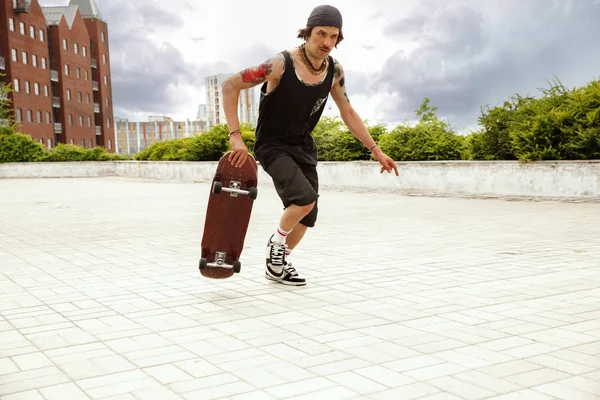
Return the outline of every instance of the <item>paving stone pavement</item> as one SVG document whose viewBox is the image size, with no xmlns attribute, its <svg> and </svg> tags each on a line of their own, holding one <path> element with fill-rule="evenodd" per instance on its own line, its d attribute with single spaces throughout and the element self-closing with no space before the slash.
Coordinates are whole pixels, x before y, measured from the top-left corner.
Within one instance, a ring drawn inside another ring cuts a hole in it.
<svg viewBox="0 0 600 400">
<path fill-rule="evenodd" d="M 278 222 L 282 207 L 270 186 L 261 188 L 252 217 L 240 274 L 221 282 L 201 277 L 198 270 L 199 247 L 209 184 L 162 183 L 115 178 L 0 180 L 0 399 L 29 399 L 427 399 L 600 399 L 600 204 L 411 197 L 381 193 L 321 192 L 319 220 L 293 255 L 295 264 L 308 281 L 306 287 L 289 287 L 264 280 L 264 245 Z"/>
</svg>

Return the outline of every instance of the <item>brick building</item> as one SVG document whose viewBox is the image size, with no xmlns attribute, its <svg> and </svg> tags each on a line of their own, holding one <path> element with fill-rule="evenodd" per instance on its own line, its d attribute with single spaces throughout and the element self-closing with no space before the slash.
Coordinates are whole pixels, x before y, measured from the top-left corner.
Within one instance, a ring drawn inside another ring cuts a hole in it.
<svg viewBox="0 0 600 400">
<path fill-rule="evenodd" d="M 21 130 L 51 148 L 58 143 L 72 143 L 88 148 L 98 145 L 114 151 L 114 130 L 108 34 L 107 25 L 102 19 L 95 0 L 71 0 L 68 6 L 41 7 L 37 0 L 0 0 L 0 58 L 0 73 L 5 74 L 4 80 L 12 83 L 11 100 L 15 118 L 22 126 Z"/>
</svg>

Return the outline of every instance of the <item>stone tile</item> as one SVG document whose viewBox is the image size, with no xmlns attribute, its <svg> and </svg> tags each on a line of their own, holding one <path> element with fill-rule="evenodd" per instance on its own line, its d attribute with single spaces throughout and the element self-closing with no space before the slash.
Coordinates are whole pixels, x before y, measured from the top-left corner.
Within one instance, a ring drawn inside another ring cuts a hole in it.
<svg viewBox="0 0 600 400">
<path fill-rule="evenodd" d="M 247 399 L 303 398 L 428 399 L 510 399 L 595 398 L 600 380 L 600 280 L 597 268 L 600 215 L 595 204 L 414 197 L 390 193 L 321 191 L 319 225 L 310 230 L 292 256 L 299 271 L 308 278 L 308 286 L 297 288 L 269 283 L 264 278 L 264 243 L 278 223 L 282 206 L 268 182 L 264 183 L 254 208 L 242 258 L 242 274 L 221 281 L 202 278 L 197 268 L 204 213 L 209 191 L 207 183 L 161 183 L 115 178 L 91 179 L 1 180 L 0 218 L 0 395 L 3 399 L 73 397 L 120 399 L 218 398 Z"/>
</svg>

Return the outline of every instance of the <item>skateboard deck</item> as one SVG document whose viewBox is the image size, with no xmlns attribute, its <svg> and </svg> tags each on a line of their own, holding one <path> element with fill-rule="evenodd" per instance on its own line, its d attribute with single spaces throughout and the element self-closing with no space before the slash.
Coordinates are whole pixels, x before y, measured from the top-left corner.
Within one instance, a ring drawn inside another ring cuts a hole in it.
<svg viewBox="0 0 600 400">
<path fill-rule="evenodd" d="M 199 268 L 202 275 L 209 278 L 220 279 L 228 278 L 241 270 L 240 258 L 243 248 L 254 200 L 257 198 L 258 191 L 257 187 L 258 181 L 257 164 L 253 156 L 249 153 L 247 160 L 241 168 L 235 168 L 228 159 L 229 151 L 220 159 L 211 183 L 211 190 L 206 211 L 204 230 L 201 243 L 201 256 L 199 264 Z"/>
</svg>

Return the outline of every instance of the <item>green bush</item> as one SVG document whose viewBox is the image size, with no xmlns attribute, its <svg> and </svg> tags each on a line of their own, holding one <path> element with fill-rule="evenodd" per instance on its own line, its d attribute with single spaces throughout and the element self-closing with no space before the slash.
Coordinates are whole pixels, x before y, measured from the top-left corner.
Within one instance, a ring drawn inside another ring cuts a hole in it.
<svg viewBox="0 0 600 400">
<path fill-rule="evenodd" d="M 429 99 L 425 98 L 417 112 L 417 116 L 421 117 L 419 122 L 414 126 L 400 125 L 388 133 L 381 133 L 379 140 L 379 145 L 382 151 L 395 161 L 420 161 L 443 160 L 461 160 L 466 149 L 465 138 L 454 133 L 448 124 L 438 119 L 435 114 L 437 107 L 429 107 Z"/>
<path fill-rule="evenodd" d="M 32 140 L 31 136 L 16 132 L 15 128 L 11 126 L 6 127 L 0 127 L 0 163 L 19 162 L 30 162 L 39 161 L 45 153 L 45 149 L 43 145 L 36 141 Z"/>
<path fill-rule="evenodd" d="M 323 161 L 345 161 L 368 160 L 372 159 L 371 153 L 345 126 L 342 120 L 337 117 L 331 117 L 323 116 L 313 131 L 313 137 L 316 143 L 318 150 L 318 160 Z M 367 129 L 377 143 L 380 135 L 386 131 L 385 125 L 381 124 L 371 126 L 365 122 Z"/>
<path fill-rule="evenodd" d="M 60 143 L 50 151 L 46 151 L 44 155 L 38 161 L 52 162 L 95 161 L 107 161 L 128 159 L 127 157 L 116 154 L 109 153 L 102 147 L 98 146 L 91 149 L 85 149 L 80 146 L 72 144 L 64 144 Z"/>
<path fill-rule="evenodd" d="M 542 90 L 543 95 L 539 98 L 516 95 L 502 105 L 484 109 L 479 119 L 482 129 L 468 136 L 469 159 L 497 160 L 514 159 L 525 161 L 546 160 L 600 159 L 600 81 L 596 80 L 583 87 L 568 90 L 559 82 L 554 83 L 547 89 Z"/>
<path fill-rule="evenodd" d="M 157 142 L 148 147 L 134 156 L 135 160 L 166 161 L 217 161 L 221 158 L 223 154 L 230 150 L 228 128 L 226 124 L 221 124 L 200 135 L 187 138 Z M 249 149 L 251 154 L 255 139 L 254 132 L 246 125 L 242 125 L 241 128 L 243 141 Z"/>
</svg>

